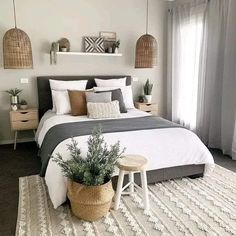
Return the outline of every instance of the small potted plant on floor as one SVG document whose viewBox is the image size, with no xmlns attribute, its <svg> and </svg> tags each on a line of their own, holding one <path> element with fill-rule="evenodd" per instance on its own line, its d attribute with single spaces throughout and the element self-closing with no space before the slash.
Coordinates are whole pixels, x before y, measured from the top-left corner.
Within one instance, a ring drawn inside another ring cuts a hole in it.
<svg viewBox="0 0 236 236">
<path fill-rule="evenodd" d="M 27 104 L 26 100 L 22 99 L 20 102 L 20 109 L 24 110 L 28 108 L 28 104 Z"/>
<path fill-rule="evenodd" d="M 152 97 L 152 92 L 153 84 L 149 82 L 149 80 L 148 78 L 144 86 L 144 93 L 145 99 L 147 103 L 151 103 Z"/>
<path fill-rule="evenodd" d="M 82 157 L 81 152 L 75 139 L 72 139 L 72 143 L 68 145 L 68 149 L 70 152 L 70 159 L 65 161 L 59 153 L 52 159 L 61 167 L 64 174 L 68 179 L 68 190 L 67 195 L 71 204 L 72 212 L 81 219 L 89 221 L 94 221 L 106 215 L 109 211 L 114 193 L 111 181 L 111 177 L 116 163 L 123 153 L 124 149 L 121 151 L 119 142 L 109 147 L 109 149 L 105 142 L 101 132 L 101 128 L 95 128 L 92 134 L 88 139 L 88 149 L 86 158 Z"/>
</svg>

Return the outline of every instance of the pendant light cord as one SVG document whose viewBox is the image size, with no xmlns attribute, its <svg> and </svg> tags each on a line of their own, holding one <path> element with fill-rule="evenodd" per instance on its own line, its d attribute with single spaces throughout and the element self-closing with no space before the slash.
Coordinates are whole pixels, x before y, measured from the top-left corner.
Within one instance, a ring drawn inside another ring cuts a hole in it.
<svg viewBox="0 0 236 236">
<path fill-rule="evenodd" d="M 148 24 L 149 12 L 149 8 L 148 10 L 149 6 L 149 3 L 148 5 L 149 1 L 147 0 L 147 4 L 146 13 L 146 34 L 148 34 Z"/>
<path fill-rule="evenodd" d="M 16 0 L 13 0 L 14 16 L 15 29 L 16 28 L 17 28 L 16 15 L 15 1 Z"/>
</svg>

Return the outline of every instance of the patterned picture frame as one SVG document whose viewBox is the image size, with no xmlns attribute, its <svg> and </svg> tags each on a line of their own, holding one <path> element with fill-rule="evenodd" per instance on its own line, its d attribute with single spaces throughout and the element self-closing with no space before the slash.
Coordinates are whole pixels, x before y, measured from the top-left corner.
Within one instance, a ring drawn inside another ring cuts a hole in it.
<svg viewBox="0 0 236 236">
<path fill-rule="evenodd" d="M 104 39 L 101 37 L 84 37 L 84 44 L 85 52 L 94 53 L 103 53 L 105 52 L 104 43 Z"/>
</svg>

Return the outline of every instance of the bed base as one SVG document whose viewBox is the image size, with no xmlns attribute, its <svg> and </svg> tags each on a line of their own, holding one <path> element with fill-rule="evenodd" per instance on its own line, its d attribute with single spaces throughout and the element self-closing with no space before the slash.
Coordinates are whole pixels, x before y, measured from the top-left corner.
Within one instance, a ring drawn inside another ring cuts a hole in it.
<svg viewBox="0 0 236 236">
<path fill-rule="evenodd" d="M 147 178 L 148 184 L 153 184 L 159 182 L 168 180 L 173 179 L 185 177 L 196 178 L 203 177 L 203 176 L 205 165 L 203 164 L 199 165 L 188 165 L 173 167 L 160 169 L 147 171 Z M 135 173 L 134 176 L 135 183 L 136 183 L 141 186 L 141 182 L 139 173 Z M 116 189 L 117 182 L 118 180 L 118 176 L 114 176 L 112 179 L 113 188 Z M 128 183 L 128 175 L 125 175 L 124 180 L 124 185 Z"/>
</svg>

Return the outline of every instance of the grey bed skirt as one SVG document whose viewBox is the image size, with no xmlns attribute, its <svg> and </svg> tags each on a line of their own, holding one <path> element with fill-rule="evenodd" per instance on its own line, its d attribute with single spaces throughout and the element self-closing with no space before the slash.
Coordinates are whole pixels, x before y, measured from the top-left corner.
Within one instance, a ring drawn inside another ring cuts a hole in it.
<svg viewBox="0 0 236 236">
<path fill-rule="evenodd" d="M 195 178 L 204 176 L 203 175 L 205 166 L 206 165 L 203 164 L 199 165 L 188 165 L 173 167 L 160 169 L 147 171 L 147 178 L 148 184 L 152 184 L 163 181 L 177 178 L 186 177 Z M 135 173 L 134 176 L 135 184 L 136 182 L 139 186 L 141 184 L 140 175 L 139 173 Z M 114 176 L 112 179 L 113 188 L 116 189 L 117 182 L 118 180 L 118 176 Z M 128 184 L 128 175 L 125 175 L 124 180 L 124 184 Z"/>
</svg>

